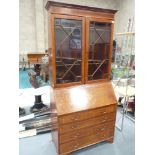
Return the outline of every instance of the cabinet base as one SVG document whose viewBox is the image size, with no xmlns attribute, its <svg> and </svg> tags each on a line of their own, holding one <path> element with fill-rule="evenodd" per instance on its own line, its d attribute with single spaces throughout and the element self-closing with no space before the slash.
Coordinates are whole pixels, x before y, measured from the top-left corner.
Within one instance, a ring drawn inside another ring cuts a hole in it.
<svg viewBox="0 0 155 155">
<path fill-rule="evenodd" d="M 92 146 L 99 143 L 103 142 L 103 141 L 102 141 L 92 144 L 89 145 L 78 149 L 79 150 L 72 151 L 68 153 L 61 153 L 57 155 L 71 155 L 72 153 L 85 148 Z M 111 138 L 106 140 L 105 139 L 104 142 L 112 143 L 114 142 L 114 137 Z"/>
<path fill-rule="evenodd" d="M 105 141 L 108 141 L 106 142 L 113 143 L 114 139 L 115 138 L 111 138 Z"/>
</svg>

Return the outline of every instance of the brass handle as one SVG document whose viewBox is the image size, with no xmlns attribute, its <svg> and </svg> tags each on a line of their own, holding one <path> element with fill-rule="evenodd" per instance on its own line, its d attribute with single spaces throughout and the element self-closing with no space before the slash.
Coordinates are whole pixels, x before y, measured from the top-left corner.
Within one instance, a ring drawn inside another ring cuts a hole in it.
<svg viewBox="0 0 155 155">
<path fill-rule="evenodd" d="M 78 136 L 79 135 L 74 135 L 74 138 L 77 138 Z"/>
<path fill-rule="evenodd" d="M 71 119 L 74 121 L 78 120 L 78 118 L 76 117 Z"/>
<path fill-rule="evenodd" d="M 70 128 L 74 129 L 77 128 L 77 125 L 75 125 Z"/>
<path fill-rule="evenodd" d="M 102 122 L 106 122 L 106 119 L 105 119 L 103 120 L 102 121 Z"/>
<path fill-rule="evenodd" d="M 100 132 L 105 130 L 104 126 L 103 128 L 98 128 L 97 130 L 100 134 Z"/>
<path fill-rule="evenodd" d="M 106 111 L 102 111 L 101 114 L 106 114 L 107 112 Z"/>
<path fill-rule="evenodd" d="M 76 116 L 74 117 L 70 118 L 75 121 L 78 120 L 78 116 Z"/>
<path fill-rule="evenodd" d="M 106 130 L 105 129 L 105 128 L 101 128 L 100 131 Z"/>
<path fill-rule="evenodd" d="M 78 147 L 78 144 L 77 144 L 72 147 L 76 148 Z"/>
</svg>

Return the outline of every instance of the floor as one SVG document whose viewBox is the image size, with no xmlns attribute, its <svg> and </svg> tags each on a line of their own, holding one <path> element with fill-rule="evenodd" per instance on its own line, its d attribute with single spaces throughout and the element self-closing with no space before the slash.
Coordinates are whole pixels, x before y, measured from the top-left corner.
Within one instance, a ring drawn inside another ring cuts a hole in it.
<svg viewBox="0 0 155 155">
<path fill-rule="evenodd" d="M 115 132 L 115 134 L 114 143 L 112 144 L 106 142 L 102 142 L 93 146 L 91 146 L 85 149 L 83 149 L 72 154 L 73 155 L 134 155 L 135 153 L 135 127 L 134 122 L 133 122 L 127 118 L 125 118 L 124 121 L 124 127 L 122 132 L 120 132 L 116 127 Z M 27 138 L 20 139 L 19 142 L 19 155 L 57 155 L 55 147 L 52 141 L 51 140 L 51 133 L 47 133 L 49 134 L 45 134 Z M 117 116 L 118 118 L 120 114 L 118 110 Z M 117 121 L 115 122 L 118 124 L 119 124 Z"/>
<path fill-rule="evenodd" d="M 135 126 L 134 122 L 129 119 L 125 117 L 124 122 L 123 131 L 121 132 L 116 128 L 115 130 L 115 134 L 114 143 L 112 144 L 106 142 L 102 142 L 98 144 L 85 148 L 87 149 L 82 149 L 71 154 L 74 155 L 134 155 L 135 153 Z M 24 138 L 19 140 L 19 155 L 57 155 L 55 147 L 52 141 L 51 140 L 51 133 L 47 133 L 49 134 L 44 134 L 32 137 Z M 27 78 L 26 79 L 27 76 L 25 71 L 21 71 L 20 78 L 20 82 L 28 84 L 22 85 L 23 84 L 18 85 L 23 89 L 20 89 L 20 95 L 22 102 L 24 97 L 25 103 L 26 105 L 26 98 L 27 100 L 30 95 L 29 99 L 32 100 L 33 96 L 26 93 L 31 91 L 34 89 L 29 87 L 29 84 Z M 41 88 L 46 92 L 44 97 L 43 95 L 43 102 L 47 103 L 48 105 L 49 96 L 47 92 L 44 90 L 50 90 L 48 86 Z M 120 126 L 121 120 L 120 122 L 121 114 L 119 109 L 117 112 L 116 126 Z M 24 89 L 24 88 L 30 88 L 25 90 Z"/>
<path fill-rule="evenodd" d="M 19 71 L 19 89 L 32 88 L 32 87 L 29 81 L 29 78 L 27 70 L 26 71 L 20 70 Z"/>
<path fill-rule="evenodd" d="M 24 70 L 20 69 L 19 72 L 19 89 L 21 89 L 32 88 L 32 87 L 29 81 L 28 70 L 29 69 Z M 49 86 L 49 83 L 48 82 L 46 83 L 42 80 L 41 79 L 38 75 L 36 78 L 38 79 L 39 85 L 41 87 L 45 86 Z"/>
</svg>

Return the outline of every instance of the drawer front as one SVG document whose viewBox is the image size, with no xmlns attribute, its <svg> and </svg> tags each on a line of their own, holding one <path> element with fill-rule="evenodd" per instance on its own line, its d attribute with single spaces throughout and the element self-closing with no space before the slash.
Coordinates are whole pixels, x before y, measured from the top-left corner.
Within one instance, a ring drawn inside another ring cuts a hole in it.
<svg viewBox="0 0 155 155">
<path fill-rule="evenodd" d="M 80 130 L 70 132 L 60 135 L 60 139 L 59 139 L 61 144 L 64 143 L 68 142 L 72 140 L 77 140 L 82 137 L 87 136 L 94 134 L 96 134 L 100 131 L 105 131 L 110 129 L 114 129 L 115 123 L 116 122 L 112 121 L 107 123 L 96 125 L 94 126 L 81 129 L 78 129 Z"/>
<path fill-rule="evenodd" d="M 111 105 L 109 106 L 100 108 L 93 110 L 86 111 L 80 112 L 79 112 L 72 114 L 60 117 L 59 118 L 59 122 L 60 124 L 64 124 L 68 123 L 81 121 L 87 119 L 94 117 L 101 116 L 101 115 L 113 112 L 117 111 L 116 110 L 116 105 Z"/>
<path fill-rule="evenodd" d="M 107 113 L 109 114 L 105 114 L 105 115 L 93 118 L 79 122 L 76 122 L 63 125 L 59 125 L 59 133 L 61 134 L 73 131 L 75 131 L 82 128 L 90 127 L 94 125 L 101 124 L 111 121 L 115 121 L 115 117 L 116 113 Z"/>
<path fill-rule="evenodd" d="M 29 63 L 37 63 L 37 58 L 30 58 L 29 61 Z"/>
<path fill-rule="evenodd" d="M 38 58 L 37 61 L 38 62 L 42 63 L 40 62 L 42 62 L 42 58 Z"/>
<path fill-rule="evenodd" d="M 68 143 L 60 144 L 60 154 L 67 153 L 74 151 L 81 148 L 85 147 L 89 145 L 94 144 L 98 142 L 100 142 L 108 139 L 114 136 L 113 135 L 114 130 L 109 130 L 105 132 L 104 131 L 100 131 L 96 134 L 95 134 L 88 136 L 80 138 L 80 139 L 69 142 Z"/>
</svg>

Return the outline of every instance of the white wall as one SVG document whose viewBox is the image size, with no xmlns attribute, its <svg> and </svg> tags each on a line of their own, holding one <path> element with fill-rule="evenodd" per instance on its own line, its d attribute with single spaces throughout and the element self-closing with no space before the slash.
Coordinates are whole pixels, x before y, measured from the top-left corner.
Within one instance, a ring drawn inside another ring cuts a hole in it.
<svg viewBox="0 0 155 155">
<path fill-rule="evenodd" d="M 51 1 L 60 2 L 69 3 L 74 4 L 88 6 L 92 7 L 96 7 L 108 9 L 117 9 L 118 7 L 118 3 L 116 2 L 120 0 L 53 0 Z"/>
<path fill-rule="evenodd" d="M 19 3 L 19 49 L 21 54 L 25 54 L 29 51 L 35 51 L 36 49 L 36 26 L 35 15 L 35 11 L 34 7 L 35 5 L 34 0 L 20 0 Z"/>
<path fill-rule="evenodd" d="M 47 12 L 44 7 L 47 1 L 48 0 L 20 0 L 19 3 L 19 28 L 20 26 L 19 35 L 19 53 L 22 54 L 26 54 L 30 52 L 39 52 L 37 53 L 44 52 L 48 47 L 48 31 Z M 115 32 L 120 32 L 124 31 L 124 28 L 127 24 L 129 16 L 130 17 L 134 15 L 134 0 L 52 0 L 55 1 L 83 5 L 108 9 L 115 9 L 119 11 L 116 13 L 115 22 Z"/>
<path fill-rule="evenodd" d="M 118 6 L 118 12 L 116 13 L 115 20 L 116 21 L 115 28 L 115 32 L 124 32 L 128 29 L 127 28 L 128 19 L 131 18 L 133 19 L 135 15 L 135 0 L 119 0 L 118 4 L 119 8 Z M 134 23 L 133 25 L 133 32 L 134 30 Z"/>
</svg>

